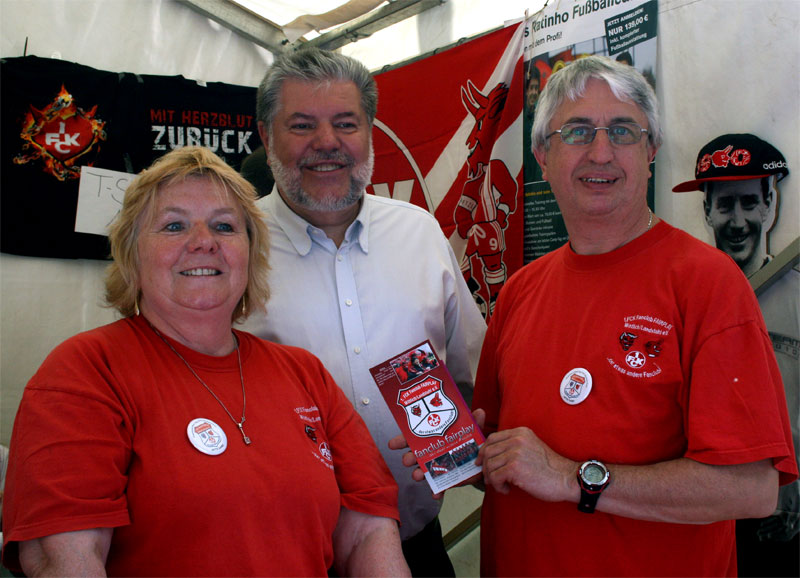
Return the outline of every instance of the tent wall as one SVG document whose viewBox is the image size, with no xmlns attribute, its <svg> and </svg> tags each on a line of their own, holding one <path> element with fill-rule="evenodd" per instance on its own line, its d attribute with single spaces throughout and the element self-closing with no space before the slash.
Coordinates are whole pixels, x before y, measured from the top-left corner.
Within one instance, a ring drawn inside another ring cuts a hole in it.
<svg viewBox="0 0 800 578">
<path fill-rule="evenodd" d="M 800 0 L 659 0 L 659 10 L 657 90 L 665 133 L 665 143 L 657 157 L 656 208 L 659 214 L 673 224 L 712 244 L 713 236 L 704 223 L 701 192 L 675 194 L 670 191 L 678 183 L 693 179 L 697 154 L 703 145 L 722 134 L 746 132 L 756 134 L 778 148 L 786 158 L 792 173 L 779 184 L 781 192 L 780 216 L 770 235 L 771 252 L 778 253 L 800 234 L 800 34 Z"/>
<path fill-rule="evenodd" d="M 712 240 L 703 222 L 700 193 L 672 194 L 671 186 L 692 177 L 697 150 L 711 138 L 727 132 L 753 132 L 772 142 L 784 153 L 793 172 L 782 184 L 781 214 L 771 236 L 773 251 L 780 250 L 800 233 L 800 161 L 800 73 L 800 38 L 800 3 L 796 0 L 660 0 L 658 89 L 667 138 L 657 158 L 656 210 L 661 217 L 706 241 Z M 0 56 L 22 56 L 27 38 L 27 54 L 60 58 L 104 70 L 182 76 L 200 80 L 256 86 L 273 56 L 173 0 L 0 0 Z M 1 254 L 0 259 L 0 443 L 8 444 L 15 412 L 24 385 L 54 345 L 76 333 L 113 320 L 116 314 L 101 306 L 104 262 L 27 258 Z M 424 53 L 523 16 L 526 6 L 532 12 L 541 7 L 542 1 L 453 0 L 342 49 L 374 69 Z M 6 194 L 34 194 L 26 190 Z"/>
<path fill-rule="evenodd" d="M 251 86 L 257 85 L 273 58 L 271 54 L 173 0 L 1 0 L 0 5 L 0 57 L 24 56 L 27 42 L 27 54 L 76 62 L 102 70 L 144 74 L 181 75 L 193 79 Z M 100 261 L 29 258 L 0 253 L 0 443 L 8 445 L 15 414 L 24 386 L 50 351 L 59 343 L 74 334 L 115 320 L 115 311 L 102 307 L 103 291 L 102 276 L 107 263 Z M 2 194 L 36 194 L 32 190 Z"/>
</svg>

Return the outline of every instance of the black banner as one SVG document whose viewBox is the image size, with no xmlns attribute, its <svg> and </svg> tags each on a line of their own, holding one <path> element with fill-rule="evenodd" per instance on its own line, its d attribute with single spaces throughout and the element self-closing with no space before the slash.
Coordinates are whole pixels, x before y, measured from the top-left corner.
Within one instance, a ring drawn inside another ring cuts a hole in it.
<svg viewBox="0 0 800 578">
<path fill-rule="evenodd" d="M 71 62 L 29 56 L 2 59 L 0 71 L 0 98 L 2 105 L 0 148 L 0 251 L 26 256 L 107 259 L 109 251 L 106 236 L 74 232 L 81 165 L 137 174 L 158 157 L 175 148 L 194 144 L 209 147 L 238 170 L 244 158 L 259 146 L 255 117 L 256 88 L 217 83 L 202 84 L 179 76 L 172 77 L 101 71 Z"/>
</svg>

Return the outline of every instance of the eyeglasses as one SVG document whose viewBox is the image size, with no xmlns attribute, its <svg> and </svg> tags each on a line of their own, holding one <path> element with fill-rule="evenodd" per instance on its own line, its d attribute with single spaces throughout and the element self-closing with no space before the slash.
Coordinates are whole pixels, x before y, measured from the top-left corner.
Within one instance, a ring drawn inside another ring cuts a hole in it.
<svg viewBox="0 0 800 578">
<path fill-rule="evenodd" d="M 641 139 L 643 133 L 647 133 L 648 130 L 633 122 L 626 122 L 612 124 L 607 127 L 595 127 L 589 124 L 581 123 L 568 123 L 546 136 L 548 139 L 556 134 L 560 135 L 562 142 L 569 145 L 582 145 L 589 144 L 593 141 L 598 130 L 605 130 L 611 143 L 617 145 L 630 145 L 638 143 Z"/>
</svg>

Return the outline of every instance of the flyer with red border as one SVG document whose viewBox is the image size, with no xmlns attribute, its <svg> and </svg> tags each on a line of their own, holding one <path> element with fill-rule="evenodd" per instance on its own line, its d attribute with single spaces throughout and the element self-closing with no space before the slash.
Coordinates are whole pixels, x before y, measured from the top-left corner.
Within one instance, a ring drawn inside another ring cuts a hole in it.
<svg viewBox="0 0 800 578">
<path fill-rule="evenodd" d="M 429 341 L 425 341 L 370 369 L 372 375 L 434 493 L 439 493 L 479 473 L 482 468 L 474 464 L 479 450 L 485 439 L 445 365 L 439 358 Z"/>
</svg>

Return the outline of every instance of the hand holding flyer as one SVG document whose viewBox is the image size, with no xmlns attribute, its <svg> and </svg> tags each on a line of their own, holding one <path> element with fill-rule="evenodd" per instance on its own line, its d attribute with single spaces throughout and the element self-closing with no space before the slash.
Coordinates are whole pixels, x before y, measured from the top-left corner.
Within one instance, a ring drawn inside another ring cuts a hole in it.
<svg viewBox="0 0 800 578">
<path fill-rule="evenodd" d="M 446 367 L 438 357 L 429 341 L 425 341 L 370 369 L 371 373 L 429 484 L 434 493 L 439 493 L 479 473 L 482 469 L 474 463 L 480 447 L 485 439 Z"/>
</svg>

